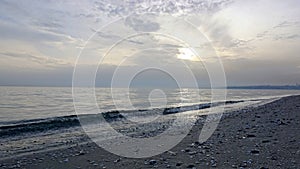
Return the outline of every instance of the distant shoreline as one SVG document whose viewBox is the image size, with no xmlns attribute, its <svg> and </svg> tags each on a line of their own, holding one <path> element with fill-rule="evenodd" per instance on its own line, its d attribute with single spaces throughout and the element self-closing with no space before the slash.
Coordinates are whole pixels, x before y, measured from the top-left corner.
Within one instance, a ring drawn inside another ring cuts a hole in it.
<svg viewBox="0 0 300 169">
<path fill-rule="evenodd" d="M 267 85 L 263 85 L 261 86 L 228 86 L 227 89 L 246 89 L 261 90 L 300 90 L 300 85 L 290 86 L 292 85 L 278 86 Z"/>
<path fill-rule="evenodd" d="M 242 89 L 253 90 L 300 90 L 300 85 L 277 85 L 279 86 L 273 85 L 256 85 L 252 86 L 229 86 L 225 87 L 227 89 L 238 90 Z M 44 85 L 39 86 L 31 85 L 0 85 L 0 87 L 39 87 L 43 88 L 47 87 L 52 88 L 72 88 L 72 86 L 54 86 L 48 85 L 50 86 Z M 209 87 L 205 86 L 201 86 L 197 89 L 212 89 Z M 143 87 L 131 87 L 134 88 L 156 88 L 156 86 L 151 87 L 147 86 Z M 95 86 L 95 88 L 111 88 L 108 86 Z M 80 86 L 83 88 L 90 88 L 94 86 L 92 86 Z M 175 89 L 177 88 L 171 87 L 163 87 L 162 88 L 171 89 Z M 184 88 L 188 88 L 195 89 L 195 87 L 181 87 Z M 215 89 L 223 89 L 225 88 L 223 87 L 218 87 Z M 121 88 L 123 87 L 119 87 L 117 88 Z"/>
</svg>

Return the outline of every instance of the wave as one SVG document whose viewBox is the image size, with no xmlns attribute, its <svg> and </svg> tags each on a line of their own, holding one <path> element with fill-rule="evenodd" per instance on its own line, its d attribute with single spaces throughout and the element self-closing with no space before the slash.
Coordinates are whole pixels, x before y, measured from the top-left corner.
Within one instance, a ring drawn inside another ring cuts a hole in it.
<svg viewBox="0 0 300 169">
<path fill-rule="evenodd" d="M 72 115 L 68 116 L 56 117 L 51 118 L 39 119 L 25 120 L 21 121 L 13 122 L 9 125 L 0 126 L 0 136 L 1 138 L 10 136 L 14 136 L 19 135 L 23 133 L 44 132 L 44 131 L 61 129 L 62 128 L 66 128 L 80 125 L 77 115 Z"/>
<path fill-rule="evenodd" d="M 79 118 L 86 118 L 91 119 L 91 124 L 93 121 L 98 123 L 99 115 L 102 115 L 107 122 L 122 120 L 127 120 L 122 114 L 127 113 L 125 114 L 130 114 L 135 116 L 141 115 L 140 112 L 144 116 L 153 112 L 159 112 L 164 115 L 168 115 L 187 111 L 207 109 L 211 107 L 219 106 L 225 104 L 231 104 L 243 102 L 245 101 L 241 100 L 238 101 L 230 101 L 211 103 L 197 104 L 193 105 L 173 107 L 163 108 L 150 109 L 130 110 L 123 110 L 119 111 L 117 110 L 95 114 L 73 115 L 56 117 L 40 119 L 22 120 L 23 121 L 6 122 L 4 125 L 0 126 L 0 138 L 2 138 L 14 136 L 24 134 L 40 132 L 45 132 L 51 130 L 57 130 L 65 128 L 77 127 L 80 126 Z"/>
</svg>

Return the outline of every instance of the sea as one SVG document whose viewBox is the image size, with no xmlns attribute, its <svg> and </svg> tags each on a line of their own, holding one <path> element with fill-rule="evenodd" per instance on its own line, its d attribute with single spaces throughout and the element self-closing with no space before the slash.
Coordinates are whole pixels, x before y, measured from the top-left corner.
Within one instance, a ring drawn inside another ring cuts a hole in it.
<svg viewBox="0 0 300 169">
<path fill-rule="evenodd" d="M 78 112 L 74 105 L 74 90 L 70 87 L 6 87 L 0 87 L 0 139 L 2 143 L 0 147 L 0 158 L 8 158 L 17 155 L 35 152 L 66 145 L 66 142 L 75 143 L 89 141 L 89 138 L 84 134 L 77 117 L 89 117 L 93 118 L 96 115 L 103 115 L 107 121 L 116 121 L 121 119 L 128 114 L 141 118 L 145 117 L 152 112 L 160 112 L 162 116 L 167 116 L 171 114 L 179 114 L 190 111 L 197 112 L 197 116 L 201 115 L 201 111 L 194 110 L 207 109 L 214 106 L 221 106 L 221 103 L 228 104 L 227 108 L 241 108 L 247 106 L 253 106 L 267 103 L 285 96 L 296 95 L 300 95 L 300 90 L 256 90 L 230 89 L 226 90 L 226 100 L 212 101 L 211 89 L 189 89 L 191 88 L 178 89 L 130 88 L 132 89 L 118 88 L 114 89 L 108 88 L 82 88 L 80 93 L 75 93 L 79 98 L 87 103 L 83 110 L 88 110 Z M 92 89 L 98 109 L 91 111 L 89 109 L 90 105 L 88 104 L 91 97 L 89 94 Z M 219 91 L 224 89 L 215 89 Z M 118 113 L 122 112 L 123 116 Z"/>
</svg>

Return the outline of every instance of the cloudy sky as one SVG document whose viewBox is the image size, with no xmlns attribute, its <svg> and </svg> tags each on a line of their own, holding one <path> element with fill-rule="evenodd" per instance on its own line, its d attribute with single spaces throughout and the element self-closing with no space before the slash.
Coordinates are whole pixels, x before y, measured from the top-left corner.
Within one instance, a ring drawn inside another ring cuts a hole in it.
<svg viewBox="0 0 300 169">
<path fill-rule="evenodd" d="M 109 86 L 113 76 L 117 78 L 118 85 L 122 87 L 122 82 L 129 78 L 125 75 L 135 75 L 132 82 L 142 86 L 151 85 L 167 86 L 175 81 L 183 82 L 183 86 L 189 86 L 194 80 L 188 76 L 191 72 L 200 86 L 207 86 L 209 82 L 209 75 L 215 70 L 207 70 L 206 64 L 222 63 L 225 72 L 228 85 L 279 85 L 300 83 L 300 0 L 206 0 L 190 1 L 154 0 L 122 1 L 116 0 L 90 1 L 59 1 L 49 0 L 35 1 L 1 0 L 0 5 L 0 85 L 70 86 L 72 82 L 72 77 L 75 65 L 83 85 L 85 84 L 85 77 L 93 75 L 97 69 L 96 80 L 97 86 Z M 119 75 L 114 75 L 117 71 Z"/>
</svg>

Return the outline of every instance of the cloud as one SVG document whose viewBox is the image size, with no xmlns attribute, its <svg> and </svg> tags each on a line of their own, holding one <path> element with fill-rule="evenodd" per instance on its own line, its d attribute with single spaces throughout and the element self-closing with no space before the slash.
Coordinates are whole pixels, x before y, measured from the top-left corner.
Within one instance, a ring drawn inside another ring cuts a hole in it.
<svg viewBox="0 0 300 169">
<path fill-rule="evenodd" d="M 1 40 L 10 39 L 17 39 L 25 41 L 40 41 L 38 42 L 45 41 L 61 41 L 62 39 L 62 37 L 56 34 L 51 34 L 30 28 L 26 27 L 20 27 L 16 25 L 10 24 L 6 24 L 0 23 L 0 30 Z"/>
<path fill-rule="evenodd" d="M 97 35 L 99 38 L 103 38 L 103 39 L 116 42 L 122 39 L 123 39 L 125 38 L 118 35 L 115 35 L 111 33 L 108 33 L 99 31 L 92 29 L 91 29 L 92 31 L 97 33 Z M 131 43 L 140 45 L 144 44 L 143 42 L 135 40 L 127 39 L 126 41 Z"/>
<path fill-rule="evenodd" d="M 110 34 L 104 32 L 98 31 L 91 29 L 94 31 L 92 32 L 97 32 L 97 35 L 102 38 L 113 40 L 116 40 L 121 38 L 121 37 L 116 35 Z"/>
<path fill-rule="evenodd" d="M 255 39 L 253 40 L 276 40 L 274 41 L 281 40 L 290 40 L 297 39 L 299 38 L 299 34 L 290 34 L 296 31 L 294 30 L 299 30 L 300 22 L 298 21 L 290 21 L 286 20 L 284 21 L 283 21 L 274 26 L 267 29 L 262 32 L 257 34 Z"/>
<path fill-rule="evenodd" d="M 242 58 L 238 59 L 227 59 L 223 61 L 228 82 L 229 85 L 233 85 L 238 84 L 242 85 L 273 84 L 294 84 L 299 82 L 299 76 L 297 68 L 298 63 L 294 63 L 294 61 L 290 60 L 280 60 L 282 61 L 267 59 Z"/>
<path fill-rule="evenodd" d="M 175 55 L 177 51 L 173 51 L 173 52 L 169 50 L 169 51 L 157 49 L 154 48 L 154 49 L 143 50 L 136 54 L 132 56 L 128 57 L 128 62 L 134 63 L 136 65 L 144 66 L 151 65 L 161 67 L 159 66 L 170 65 L 172 66 L 172 63 L 174 63 Z"/>
<path fill-rule="evenodd" d="M 27 62 L 31 62 L 36 63 L 43 66 L 52 67 L 57 67 L 62 66 L 71 65 L 71 64 L 63 60 L 58 59 L 44 56 L 40 55 L 37 55 L 31 54 L 27 52 L 0 52 L 0 55 L 2 55 L 10 58 L 14 58 L 18 60 L 24 60 Z M 31 68 L 33 68 L 32 66 Z"/>
<path fill-rule="evenodd" d="M 216 51 L 219 56 L 224 57 L 229 57 L 236 58 L 248 56 L 254 49 L 255 48 L 249 44 L 252 43 L 253 39 L 248 39 L 239 37 L 235 37 L 233 33 L 231 31 L 231 27 L 230 22 L 226 22 L 226 19 L 224 22 L 224 19 L 222 15 L 218 14 L 214 15 L 202 16 L 195 16 L 190 18 L 189 21 L 190 21 L 197 26 L 200 31 L 208 38 L 207 42 L 210 42 L 199 46 L 199 49 L 206 50 L 211 50 L 212 46 Z"/>
<path fill-rule="evenodd" d="M 72 86 L 72 78 L 73 68 L 71 67 L 58 67 L 55 69 L 39 69 L 38 71 L 35 69 L 18 69 L 18 67 L 14 67 L 13 69 L 6 69 L 2 67 L 0 67 L 0 85 L 4 85 L 31 86 Z"/>
<path fill-rule="evenodd" d="M 43 21 L 36 21 L 34 25 L 39 29 L 46 30 L 44 31 L 52 32 L 58 34 L 64 34 L 62 30 L 63 29 L 63 25 L 60 23 L 56 21 L 51 21 L 47 22 Z"/>
<path fill-rule="evenodd" d="M 291 35 L 288 34 L 284 35 L 278 35 L 274 37 L 274 40 L 296 40 L 300 38 L 300 35 L 298 34 L 293 34 Z"/>
<path fill-rule="evenodd" d="M 17 29 L 22 32 L 22 29 L 31 29 L 38 32 L 42 32 L 52 34 L 56 34 L 60 36 L 71 37 L 78 39 L 82 33 L 83 35 L 88 31 L 86 27 L 86 22 L 77 17 L 81 12 L 86 11 L 82 9 L 87 5 L 80 2 L 83 4 L 78 4 L 78 2 L 74 2 L 66 1 L 62 2 L 54 3 L 54 1 L 32 1 L 22 2 L 14 0 L 6 1 L 5 0 L 0 2 L 0 14 L 9 18 L 0 20 L 4 24 L 9 24 Z M 85 30 L 82 29 L 85 28 Z"/>
<path fill-rule="evenodd" d="M 273 27 L 273 29 L 284 28 L 288 27 L 299 26 L 300 24 L 300 22 L 296 21 L 284 21 L 282 22 L 277 25 Z"/>
<path fill-rule="evenodd" d="M 179 45 L 167 43 L 162 43 L 158 45 L 160 46 L 160 47 L 168 49 L 177 49 L 185 46 L 181 45 Z"/>
<path fill-rule="evenodd" d="M 137 13 L 141 14 L 141 13 L 164 14 L 169 14 L 177 16 L 181 16 L 186 15 L 204 13 L 212 13 L 217 11 L 221 9 L 231 3 L 232 3 L 232 0 L 201 0 L 195 1 L 179 0 L 175 1 L 171 0 L 141 0 L 137 1 L 127 0 L 126 1 L 120 0 L 113 0 L 115 1 L 107 0 L 102 1 L 94 1 L 94 5 L 97 11 L 104 13 L 107 16 L 112 17 L 121 16 L 125 16 L 129 15 L 133 13 Z"/>
<path fill-rule="evenodd" d="M 148 18 L 141 18 L 131 17 L 127 17 L 125 21 L 125 25 L 127 25 L 132 28 L 136 31 L 141 32 L 139 31 L 146 32 L 152 32 L 156 31 L 160 29 L 160 25 L 158 23 L 148 20 L 146 19 Z"/>
</svg>

